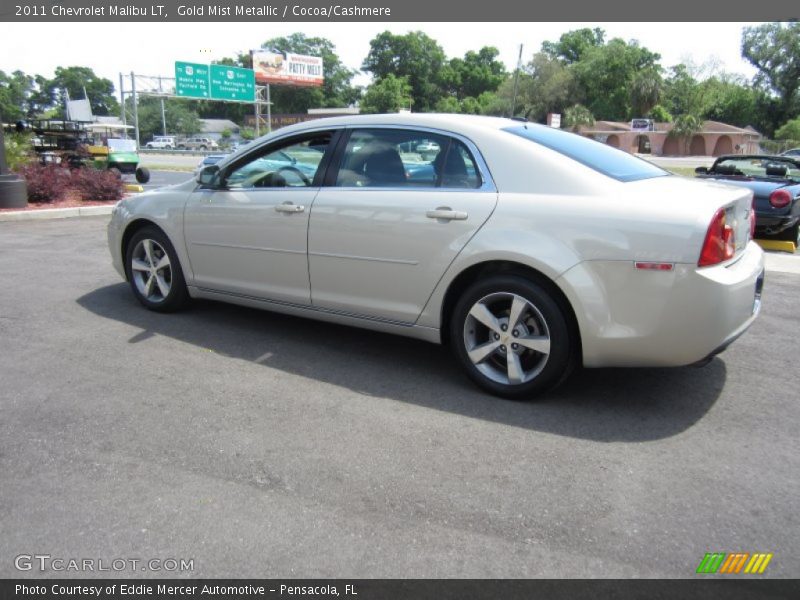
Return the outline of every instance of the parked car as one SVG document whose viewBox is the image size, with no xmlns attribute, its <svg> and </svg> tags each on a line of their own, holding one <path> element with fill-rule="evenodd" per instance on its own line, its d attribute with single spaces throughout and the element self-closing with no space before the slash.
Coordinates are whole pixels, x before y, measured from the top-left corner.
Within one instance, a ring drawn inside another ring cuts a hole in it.
<svg viewBox="0 0 800 600">
<path fill-rule="evenodd" d="M 191 137 L 179 142 L 178 149 L 200 151 L 212 150 L 212 151 L 220 149 L 218 143 L 209 137 Z"/>
<path fill-rule="evenodd" d="M 696 173 L 698 177 L 718 180 L 750 190 L 754 196 L 754 205 L 756 218 L 754 236 L 773 236 L 800 244 L 800 159 L 789 156 L 752 155 L 727 155 L 718 157 L 710 168 L 698 167 Z"/>
<path fill-rule="evenodd" d="M 151 149 L 162 149 L 171 150 L 177 148 L 176 138 L 171 136 L 155 136 L 152 141 L 151 141 L 146 144 L 146 148 Z"/>
<path fill-rule="evenodd" d="M 107 232 L 113 264 L 145 308 L 165 312 L 178 309 L 190 298 L 208 298 L 449 344 L 467 375 L 487 392 L 523 399 L 559 384 L 577 367 L 675 366 L 706 362 L 744 332 L 758 315 L 764 268 L 763 251 L 751 241 L 752 193 L 747 189 L 678 177 L 629 154 L 572 133 L 508 119 L 462 115 L 402 114 L 337 117 L 288 126 L 257 140 L 249 148 L 202 169 L 195 181 L 127 198 L 116 205 Z M 400 150 L 427 139 L 440 145 L 432 182 L 408 179 Z M 278 152 L 295 160 L 268 163 Z M 318 340 L 308 340 L 310 356 Z"/>
<path fill-rule="evenodd" d="M 196 177 L 200 171 L 206 166 L 215 165 L 227 156 L 223 154 L 213 154 L 204 157 L 199 161 L 195 168 L 193 173 Z"/>
<path fill-rule="evenodd" d="M 785 151 L 781 153 L 781 156 L 798 157 L 800 157 L 800 148 L 794 148 Z"/>
</svg>

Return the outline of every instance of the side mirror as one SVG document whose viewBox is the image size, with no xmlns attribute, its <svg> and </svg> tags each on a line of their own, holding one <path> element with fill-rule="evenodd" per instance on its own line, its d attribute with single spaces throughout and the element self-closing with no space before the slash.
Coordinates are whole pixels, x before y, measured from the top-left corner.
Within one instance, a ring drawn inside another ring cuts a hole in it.
<svg viewBox="0 0 800 600">
<path fill-rule="evenodd" d="M 216 165 L 208 165 L 199 172 L 196 179 L 197 183 L 204 187 L 214 187 L 218 180 L 220 168 Z"/>
<path fill-rule="evenodd" d="M 707 167 L 701 166 L 695 168 L 695 173 L 698 174 L 708 174 L 709 170 Z"/>
</svg>

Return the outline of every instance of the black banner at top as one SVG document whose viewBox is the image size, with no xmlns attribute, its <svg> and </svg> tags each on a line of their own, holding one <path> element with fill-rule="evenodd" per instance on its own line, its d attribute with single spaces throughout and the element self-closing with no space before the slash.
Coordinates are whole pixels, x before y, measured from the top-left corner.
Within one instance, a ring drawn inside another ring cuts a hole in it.
<svg viewBox="0 0 800 600">
<path fill-rule="evenodd" d="M 639 0 L 609 0 L 605 2 L 590 0 L 521 2 L 517 0 L 468 0 L 432 2 L 427 0 L 133 0 L 0 0 L 0 21 L 12 22 L 308 22 L 515 22 L 596 21 L 600 22 L 675 21 L 733 22 L 740 21 L 785 21 L 800 18 L 800 9 L 796 0 L 762 0 L 755 2 L 672 0 L 668 2 L 643 2 Z"/>
</svg>

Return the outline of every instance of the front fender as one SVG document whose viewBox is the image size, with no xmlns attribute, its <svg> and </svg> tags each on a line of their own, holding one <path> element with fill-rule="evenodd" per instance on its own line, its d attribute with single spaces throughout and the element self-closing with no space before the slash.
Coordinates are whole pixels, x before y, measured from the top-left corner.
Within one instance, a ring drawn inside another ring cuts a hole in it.
<svg viewBox="0 0 800 600">
<path fill-rule="evenodd" d="M 183 233 L 184 209 L 191 192 L 177 186 L 173 188 L 149 192 L 120 202 L 115 209 L 109 229 L 109 237 L 112 238 L 112 228 L 117 230 L 114 236 L 120 264 L 124 262 L 125 250 L 122 246 L 126 230 L 144 220 L 154 224 L 164 231 L 176 251 L 187 283 L 193 281 L 194 277 L 185 244 Z M 112 248 L 112 257 L 116 249 Z"/>
</svg>

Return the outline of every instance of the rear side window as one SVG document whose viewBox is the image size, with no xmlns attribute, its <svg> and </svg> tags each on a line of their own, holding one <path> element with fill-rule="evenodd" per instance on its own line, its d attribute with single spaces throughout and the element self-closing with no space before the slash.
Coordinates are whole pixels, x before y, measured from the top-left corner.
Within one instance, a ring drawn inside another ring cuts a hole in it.
<svg viewBox="0 0 800 600">
<path fill-rule="evenodd" d="M 582 136 L 552 128 L 536 125 L 534 126 L 518 126 L 504 129 L 510 133 L 525 138 L 562 154 L 598 172 L 622 182 L 626 182 L 670 175 L 668 172 L 646 161 L 621 150 Z"/>
<path fill-rule="evenodd" d="M 364 129 L 353 131 L 348 142 L 335 183 L 336 187 L 370 187 L 431 188 L 435 187 L 454 188 L 478 188 L 482 183 L 474 160 L 468 149 L 459 141 L 446 136 L 423 131 L 394 129 Z"/>
</svg>

